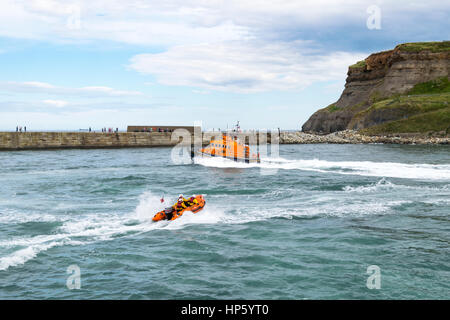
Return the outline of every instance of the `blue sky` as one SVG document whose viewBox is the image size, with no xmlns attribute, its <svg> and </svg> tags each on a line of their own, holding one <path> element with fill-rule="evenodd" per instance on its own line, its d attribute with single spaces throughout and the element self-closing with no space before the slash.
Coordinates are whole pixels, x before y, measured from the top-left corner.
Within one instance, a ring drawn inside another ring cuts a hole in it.
<svg viewBox="0 0 450 320">
<path fill-rule="evenodd" d="M 27 126 L 29 130 L 76 130 L 84 128 L 118 127 L 123 130 L 128 125 L 151 124 L 188 125 L 200 119 L 204 128 L 225 128 L 240 120 L 243 128 L 273 128 L 298 129 L 314 111 L 336 101 L 343 90 L 348 66 L 375 52 L 390 49 L 402 42 L 449 40 L 450 3 L 443 1 L 331 1 L 327 0 L 233 1 L 171 0 L 167 1 L 69 0 L 0 0 L 0 130 L 14 130 L 16 125 Z"/>
</svg>

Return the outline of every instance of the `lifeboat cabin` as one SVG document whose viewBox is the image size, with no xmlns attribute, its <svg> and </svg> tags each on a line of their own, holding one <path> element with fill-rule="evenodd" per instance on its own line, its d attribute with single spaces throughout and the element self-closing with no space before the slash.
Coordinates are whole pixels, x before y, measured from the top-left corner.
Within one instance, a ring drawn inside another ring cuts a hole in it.
<svg viewBox="0 0 450 320">
<path fill-rule="evenodd" d="M 233 138 L 224 134 L 223 135 L 221 140 L 212 140 L 210 144 L 206 147 L 199 150 L 198 153 L 203 156 L 218 157 L 226 158 L 237 162 L 254 163 L 260 163 L 260 158 L 259 151 L 257 154 L 251 153 L 249 145 L 241 143 L 237 138 Z"/>
</svg>

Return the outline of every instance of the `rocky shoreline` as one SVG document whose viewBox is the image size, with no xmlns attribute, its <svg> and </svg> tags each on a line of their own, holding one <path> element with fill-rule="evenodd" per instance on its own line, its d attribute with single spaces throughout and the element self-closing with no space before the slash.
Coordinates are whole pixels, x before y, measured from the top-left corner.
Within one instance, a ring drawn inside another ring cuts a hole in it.
<svg viewBox="0 0 450 320">
<path fill-rule="evenodd" d="M 321 143 L 336 144 L 373 144 L 379 143 L 388 144 L 415 144 L 426 145 L 437 144 L 441 145 L 450 144 L 450 136 L 431 136 L 408 134 L 401 134 L 389 136 L 370 136 L 361 134 L 353 130 L 345 130 L 323 135 L 305 133 L 300 131 L 296 132 L 281 132 L 280 137 L 280 144 L 317 144 Z"/>
</svg>

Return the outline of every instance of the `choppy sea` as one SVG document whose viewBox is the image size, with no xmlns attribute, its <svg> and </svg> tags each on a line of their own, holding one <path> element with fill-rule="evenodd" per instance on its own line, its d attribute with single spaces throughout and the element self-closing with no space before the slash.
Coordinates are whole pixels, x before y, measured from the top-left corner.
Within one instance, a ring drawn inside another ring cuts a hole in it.
<svg viewBox="0 0 450 320">
<path fill-rule="evenodd" d="M 177 165 L 171 161 L 171 148 L 99 150 L 20 151 L 0 153 L 0 299 L 446 299 L 450 298 L 450 146 L 378 145 L 281 145 L 277 157 L 263 158 L 261 164 L 244 165 L 223 159 L 197 159 L 194 164 Z M 204 210 L 196 214 L 188 213 L 173 222 L 151 222 L 151 216 L 175 200 L 179 194 L 204 194 L 207 203 Z M 75 275 L 79 280 L 79 289 L 68 286 Z"/>
</svg>

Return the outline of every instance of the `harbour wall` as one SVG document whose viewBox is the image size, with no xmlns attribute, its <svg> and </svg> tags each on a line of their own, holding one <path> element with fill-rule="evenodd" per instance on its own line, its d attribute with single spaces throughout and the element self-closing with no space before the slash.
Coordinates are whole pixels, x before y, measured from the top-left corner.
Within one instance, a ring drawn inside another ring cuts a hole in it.
<svg viewBox="0 0 450 320">
<path fill-rule="evenodd" d="M 201 141 L 194 141 L 194 136 L 187 131 L 182 135 L 177 132 L 130 132 L 108 133 L 80 132 L 0 132 L 0 151 L 20 150 L 59 149 L 67 149 L 74 148 L 83 149 L 106 148 L 132 148 L 155 147 L 172 147 L 182 142 L 189 145 L 194 144 L 196 147 L 209 144 L 211 140 L 216 139 L 221 140 L 221 132 L 203 132 Z M 260 135 L 254 132 L 246 133 L 229 133 L 233 136 L 237 136 L 242 141 L 251 145 L 257 143 L 261 145 L 278 141 L 279 144 L 319 144 L 323 143 L 336 144 L 362 144 L 373 143 L 396 144 L 450 144 L 450 136 L 421 136 L 413 135 L 391 136 L 366 136 L 347 130 L 326 135 L 319 135 L 300 132 L 282 132 L 273 136 L 269 133 Z"/>
<path fill-rule="evenodd" d="M 176 145 L 179 141 L 178 139 L 172 139 L 172 133 L 166 132 L 140 133 L 142 132 L 99 133 L 87 132 L 0 132 L 0 150 L 25 150 L 44 149 L 87 148 L 120 148 L 143 147 L 164 147 Z"/>
<path fill-rule="evenodd" d="M 202 142 L 196 141 L 190 131 L 181 129 L 174 132 L 117 132 L 109 133 L 87 132 L 0 132 L 0 151 L 22 150 L 57 149 L 69 149 L 73 148 L 82 149 L 107 148 L 131 148 L 154 147 L 171 147 L 183 142 L 187 145 L 196 144 L 196 146 L 205 145 L 209 144 L 212 139 L 222 139 L 222 133 L 218 132 L 202 132 Z M 259 139 L 254 140 L 255 134 L 251 133 L 252 138 L 246 140 L 245 137 L 249 134 L 233 133 L 233 135 L 247 142 L 259 141 Z M 267 140 L 270 142 L 270 134 Z"/>
</svg>

